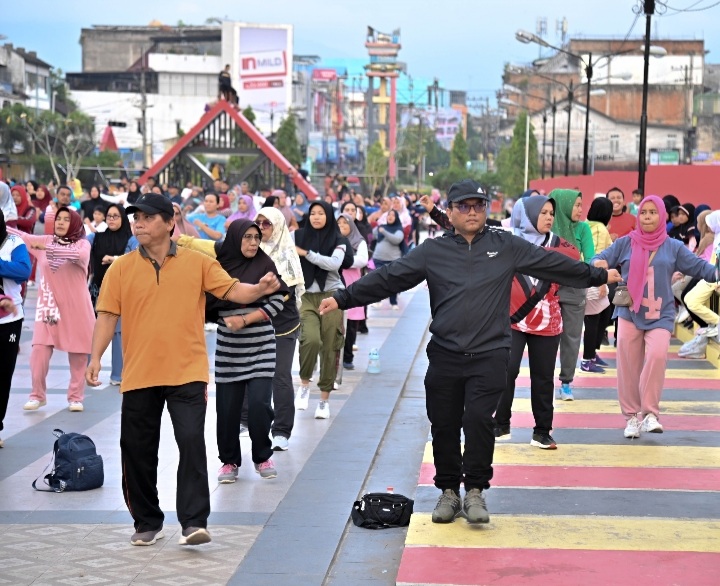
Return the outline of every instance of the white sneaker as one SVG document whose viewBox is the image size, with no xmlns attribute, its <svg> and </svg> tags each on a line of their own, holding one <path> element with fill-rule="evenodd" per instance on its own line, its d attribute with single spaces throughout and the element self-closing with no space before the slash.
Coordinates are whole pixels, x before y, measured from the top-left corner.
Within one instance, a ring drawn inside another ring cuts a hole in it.
<svg viewBox="0 0 720 586">
<path fill-rule="evenodd" d="M 215 323 L 205 323 L 204 326 L 204 331 L 209 332 L 213 331 L 217 331 L 218 325 Z"/>
<path fill-rule="evenodd" d="M 699 328 L 696 332 L 696 336 L 702 336 L 706 338 L 712 338 L 718 336 L 718 325 L 716 324 L 714 325 L 708 325 L 707 327 Z"/>
<path fill-rule="evenodd" d="M 359 351 L 359 348 L 355 343 L 352 347 L 353 352 L 355 352 Z"/>
<path fill-rule="evenodd" d="M 239 436 L 242 437 L 249 437 L 249 430 L 247 426 L 242 424 L 241 423 L 239 430 Z"/>
<path fill-rule="evenodd" d="M 642 432 L 659 433 L 663 433 L 663 427 L 658 421 L 654 414 L 650 413 L 651 414 L 647 414 L 642 423 L 641 430 Z"/>
<path fill-rule="evenodd" d="M 295 399 L 295 408 L 299 410 L 305 410 L 308 408 L 309 400 L 309 386 L 303 386 L 301 385 L 298 389 Z"/>
<path fill-rule="evenodd" d="M 624 437 L 629 438 L 636 438 L 640 437 L 640 423 L 634 414 L 627 422 L 626 427 L 624 431 Z"/>
<path fill-rule="evenodd" d="M 690 354 L 698 354 L 699 349 L 703 355 L 706 345 L 707 347 L 708 340 L 705 336 L 697 335 L 686 343 L 680 348 L 678 352 L 678 356 L 682 358 Z"/>
<path fill-rule="evenodd" d="M 38 408 L 46 405 L 46 401 L 33 400 L 29 400 L 24 404 L 23 409 L 26 410 L 35 410 L 40 409 Z"/>
<path fill-rule="evenodd" d="M 315 414 L 315 419 L 328 419 L 330 415 L 329 405 L 329 401 L 320 401 L 316 409 Z"/>
<path fill-rule="evenodd" d="M 68 410 L 71 412 L 81 412 L 85 409 L 82 402 L 78 402 L 74 401 L 76 402 L 69 402 L 68 405 Z"/>
<path fill-rule="evenodd" d="M 289 448 L 289 440 L 283 436 L 273 436 L 271 448 L 274 451 L 287 451 Z"/>
<path fill-rule="evenodd" d="M 685 306 L 681 306 L 679 311 L 675 319 L 675 323 L 682 323 L 687 320 L 690 316 Z"/>
</svg>

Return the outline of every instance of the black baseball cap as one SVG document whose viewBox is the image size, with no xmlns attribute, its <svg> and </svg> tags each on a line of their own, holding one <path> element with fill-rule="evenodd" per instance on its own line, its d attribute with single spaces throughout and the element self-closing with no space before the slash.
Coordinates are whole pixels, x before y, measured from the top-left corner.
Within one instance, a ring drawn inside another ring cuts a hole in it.
<svg viewBox="0 0 720 586">
<path fill-rule="evenodd" d="M 166 196 L 153 193 L 147 193 L 142 196 L 132 205 L 126 208 L 126 214 L 133 214 L 139 211 L 143 212 L 149 215 L 154 215 L 160 213 L 165 213 L 172 217 L 174 214 L 174 209 L 170 200 Z"/>
<path fill-rule="evenodd" d="M 468 199 L 483 199 L 489 202 L 491 199 L 479 183 L 471 179 L 467 179 L 462 181 L 454 183 L 449 189 L 447 199 L 449 203 L 462 201 Z"/>
</svg>

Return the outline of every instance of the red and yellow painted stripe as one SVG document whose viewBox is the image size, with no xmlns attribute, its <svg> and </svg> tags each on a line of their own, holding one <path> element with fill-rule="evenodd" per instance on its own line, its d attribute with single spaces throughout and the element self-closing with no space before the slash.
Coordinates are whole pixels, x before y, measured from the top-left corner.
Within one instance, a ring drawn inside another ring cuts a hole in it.
<svg viewBox="0 0 720 586">
<path fill-rule="evenodd" d="M 431 510 L 418 510 L 412 517 L 397 579 L 397 584 L 470 585 L 512 586 L 546 582 L 555 586 L 600 586 L 651 582 L 652 586 L 675 585 L 709 586 L 720 584 L 720 453 L 716 433 L 720 432 L 720 374 L 719 370 L 682 368 L 669 370 L 667 389 L 719 391 L 707 394 L 708 400 L 663 400 L 661 420 L 668 431 L 696 434 L 697 445 L 673 445 L 671 433 L 651 436 L 652 442 L 622 441 L 623 420 L 615 400 L 581 398 L 573 402 L 556 402 L 554 425 L 571 437 L 573 430 L 610 430 L 619 435 L 605 444 L 560 443 L 558 451 L 541 451 L 523 443 L 496 443 L 493 486 L 500 489 L 558 489 L 558 499 L 564 491 L 617 491 L 618 500 L 629 490 L 644 492 L 642 499 L 653 516 L 617 516 L 587 515 L 568 506 L 568 514 L 495 514 L 492 505 L 498 493 L 488 495 L 491 522 L 486 525 L 468 525 L 462 517 L 447 525 L 431 523 Z M 691 493 L 718 503 L 714 518 L 687 518 L 676 510 L 671 513 L 653 505 L 653 498 L 664 492 Z M 578 374 L 573 386 L 580 389 L 615 387 L 615 373 L 612 369 L 605 375 Z M 529 399 L 519 398 L 514 401 L 513 430 L 533 427 Z M 434 472 L 431 445 L 427 444 L 418 481 L 424 491 L 432 485 Z M 529 380 L 520 377 L 517 388 L 529 387 Z M 552 491 L 544 490 L 541 498 L 555 498 Z M 538 498 L 535 491 L 528 490 L 528 498 Z"/>
</svg>

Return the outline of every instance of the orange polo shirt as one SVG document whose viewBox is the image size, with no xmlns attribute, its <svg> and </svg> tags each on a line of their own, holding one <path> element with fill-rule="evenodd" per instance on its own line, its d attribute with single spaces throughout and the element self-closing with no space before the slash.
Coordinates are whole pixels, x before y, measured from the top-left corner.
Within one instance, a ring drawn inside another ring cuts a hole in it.
<svg viewBox="0 0 720 586">
<path fill-rule="evenodd" d="M 209 369 L 204 330 L 205 292 L 224 300 L 238 280 L 230 277 L 217 261 L 200 253 L 177 247 L 174 241 L 162 266 L 157 265 L 147 254 L 142 247 L 117 259 L 109 268 L 104 278 L 96 307 L 98 313 L 106 313 L 122 317 L 122 343 L 124 358 L 121 392 L 157 386 L 177 386 L 198 381 L 209 382 Z"/>
</svg>

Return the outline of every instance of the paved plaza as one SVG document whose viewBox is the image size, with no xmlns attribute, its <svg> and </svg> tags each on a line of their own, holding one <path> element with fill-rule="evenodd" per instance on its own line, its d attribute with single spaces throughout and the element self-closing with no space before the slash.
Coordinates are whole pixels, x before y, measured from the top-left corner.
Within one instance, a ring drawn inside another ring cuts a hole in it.
<svg viewBox="0 0 720 586">
<path fill-rule="evenodd" d="M 520 374 L 511 441 L 497 445 L 495 479 L 487 497 L 492 523 L 477 529 L 459 519 L 449 525 L 433 525 L 429 518 L 439 492 L 432 486 L 433 469 L 424 401 L 423 379 L 428 360 L 424 352 L 430 315 L 425 287 L 400 296 L 401 311 L 370 308 L 369 335 L 359 337 L 355 371 L 345 372 L 342 386 L 331 396 L 331 418 L 326 421 L 312 419 L 318 388 L 312 388 L 310 410 L 298 412 L 289 451 L 273 455 L 279 477 L 264 481 L 245 463 L 235 484 L 217 485 L 214 386 L 210 387 L 206 434 L 212 510 L 209 526 L 214 542 L 197 548 L 181 548 L 174 503 L 177 454 L 168 417 L 163 422 L 158 490 L 166 519 L 165 538 L 152 547 L 131 547 L 132 522 L 121 495 L 119 455 L 120 397 L 116 387 L 87 388 L 84 413 L 68 413 L 65 393 L 69 372 L 65 353 L 53 356 L 47 406 L 34 413 L 21 410 L 30 388 L 29 359 L 32 321 L 26 322 L 0 453 L 0 585 L 167 585 L 240 584 L 244 585 L 465 584 L 518 585 L 536 583 L 601 585 L 651 581 L 654 585 L 715 584 L 720 562 L 720 382 L 716 353 L 704 361 L 688 361 L 671 354 L 663 407 L 664 434 L 645 434 L 637 441 L 624 440 L 615 392 L 614 348 L 604 347 L 600 354 L 612 365 L 606 375 L 578 375 L 574 402 L 556 404 L 555 433 L 559 449 L 548 453 L 528 446 L 532 427 L 527 367 Z M 32 491 L 31 483 L 47 466 L 55 428 L 89 434 L 105 461 L 105 486 L 90 492 L 57 494 Z M 362 493 L 387 489 L 416 498 L 415 512 L 408 530 L 368 531 L 349 524 L 350 505 Z M 380 348 L 382 373 L 365 374 L 369 350 Z M 250 462 L 250 439 L 241 438 L 244 462 Z M 34 315 L 34 291 L 30 291 L 27 314 Z M 100 380 L 109 380 L 109 354 Z M 208 333 L 208 352 L 213 355 L 214 334 Z M 680 342 L 674 339 L 670 352 L 676 353 Z"/>
</svg>

